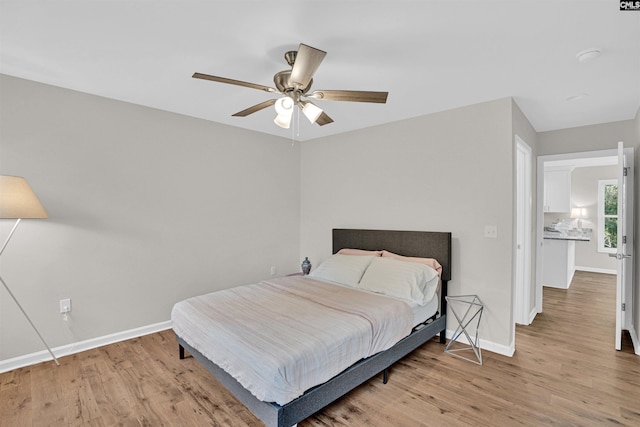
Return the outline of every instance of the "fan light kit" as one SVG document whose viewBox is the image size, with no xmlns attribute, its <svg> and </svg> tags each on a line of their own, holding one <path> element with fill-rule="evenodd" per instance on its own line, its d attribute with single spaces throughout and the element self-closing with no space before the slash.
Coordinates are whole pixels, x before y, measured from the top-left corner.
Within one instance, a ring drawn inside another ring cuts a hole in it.
<svg viewBox="0 0 640 427">
<path fill-rule="evenodd" d="M 289 128 L 293 112 L 293 100 L 288 97 L 284 97 L 279 99 L 275 103 L 275 109 L 278 116 L 273 120 L 277 125 L 283 128 Z"/>
<path fill-rule="evenodd" d="M 283 128 L 289 128 L 295 106 L 301 109 L 310 122 L 322 126 L 333 122 L 332 118 L 327 115 L 322 109 L 310 101 L 301 99 L 306 97 L 317 100 L 386 103 L 388 92 L 359 91 L 345 90 L 315 90 L 309 93 L 313 80 L 313 76 L 327 53 L 304 44 L 300 44 L 297 51 L 287 51 L 284 56 L 291 69 L 279 72 L 274 75 L 275 88 L 252 83 L 195 72 L 192 77 L 206 80 L 258 89 L 271 93 L 285 95 L 281 98 L 264 101 L 232 115 L 236 117 L 245 117 L 273 105 L 277 114 L 274 123 Z"/>
</svg>

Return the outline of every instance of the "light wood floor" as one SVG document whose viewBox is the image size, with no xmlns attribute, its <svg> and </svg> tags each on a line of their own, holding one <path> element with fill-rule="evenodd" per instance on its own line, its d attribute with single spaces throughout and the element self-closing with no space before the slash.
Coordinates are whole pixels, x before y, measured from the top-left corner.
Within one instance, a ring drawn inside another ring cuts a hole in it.
<svg viewBox="0 0 640 427">
<path fill-rule="evenodd" d="M 531 326 L 516 328 L 516 355 L 511 358 L 483 351 L 484 365 L 478 366 L 443 353 L 443 346 L 435 341 L 429 342 L 394 366 L 388 384 L 383 385 L 380 378 L 374 378 L 298 426 L 531 426 L 552 425 L 567 426 L 640 425 L 640 357 L 633 354 L 631 340 L 626 336 L 623 351 L 614 351 L 614 320 L 615 276 L 578 272 L 569 291 L 544 288 L 544 313 L 538 315 Z M 49 362 L 0 374 L 0 426 L 261 426 L 260 422 L 236 400 L 192 358 L 178 360 L 176 340 L 170 330 L 62 358 L 60 368 Z"/>
</svg>

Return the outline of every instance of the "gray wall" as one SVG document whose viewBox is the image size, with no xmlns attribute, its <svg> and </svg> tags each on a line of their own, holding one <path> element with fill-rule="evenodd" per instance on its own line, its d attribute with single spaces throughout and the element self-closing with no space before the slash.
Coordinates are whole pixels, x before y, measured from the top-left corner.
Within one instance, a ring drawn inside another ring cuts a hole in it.
<svg viewBox="0 0 640 427">
<path fill-rule="evenodd" d="M 508 353 L 513 344 L 512 297 L 513 211 L 513 173 L 514 151 L 511 98 L 494 101 L 384 125 L 313 141 L 302 144 L 301 215 L 301 256 L 307 256 L 316 264 L 331 255 L 330 236 L 333 227 L 349 227 L 408 230 L 451 231 L 453 236 L 453 258 L 452 277 L 449 290 L 452 295 L 477 294 L 485 304 L 481 336 L 493 350 Z M 498 239 L 483 238 L 484 225 L 497 225 Z M 455 329 L 453 321 L 447 328 Z"/>
<path fill-rule="evenodd" d="M 0 260 L 1 274 L 52 347 L 59 346 L 168 320 L 173 303 L 186 297 L 269 277 L 271 265 L 277 267 L 279 275 L 299 270 L 299 147 L 288 140 L 5 76 L 0 76 L 0 174 L 25 176 L 50 215 L 48 220 L 23 220 Z M 45 349 L 4 289 L 0 287 L 0 361 Z M 72 298 L 72 315 L 66 323 L 60 314 L 58 303 L 61 298 Z M 0 219 L 0 239 L 4 241 L 13 222 Z"/>
<path fill-rule="evenodd" d="M 0 75 L 0 174 L 25 175 L 49 212 L 49 220 L 24 220 L 0 261 L 2 274 L 53 347 L 168 320 L 172 303 L 187 296 L 268 278 L 270 266 L 277 266 L 279 275 L 299 270 L 300 257 L 309 256 L 316 265 L 330 254 L 330 230 L 334 227 L 361 227 L 452 231 L 454 240 L 452 294 L 477 293 L 486 305 L 480 337 L 496 351 L 507 353 L 513 348 L 512 294 L 513 268 L 514 133 L 533 147 L 533 156 L 610 148 L 620 139 L 632 142 L 639 154 L 640 120 L 536 134 L 515 103 L 507 98 L 290 146 L 291 141 L 178 115 Z M 42 350 L 41 344 L 6 293 L 0 290 L 0 360 Z M 73 312 L 66 324 L 58 312 L 58 299 L 73 298 Z M 498 239 L 483 238 L 484 225 L 498 225 Z M 0 237 L 3 241 L 12 222 L 0 220 Z"/>
</svg>

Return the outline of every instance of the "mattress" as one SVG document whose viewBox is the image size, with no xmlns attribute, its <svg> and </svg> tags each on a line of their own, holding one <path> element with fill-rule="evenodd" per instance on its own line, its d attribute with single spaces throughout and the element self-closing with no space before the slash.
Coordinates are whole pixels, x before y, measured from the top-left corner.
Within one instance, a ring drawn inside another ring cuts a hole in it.
<svg viewBox="0 0 640 427">
<path fill-rule="evenodd" d="M 172 311 L 173 329 L 183 340 L 232 376 L 258 399 L 283 405 L 303 394 L 309 388 L 327 381 L 359 360 L 389 348 L 411 332 L 412 327 L 436 313 L 438 305 L 437 298 L 423 306 L 413 305 L 401 300 L 299 276 L 293 276 L 229 289 L 187 299 L 176 304 Z"/>
<path fill-rule="evenodd" d="M 436 293 L 430 301 L 423 306 L 413 303 L 409 303 L 413 314 L 413 326 L 417 326 L 436 314 L 438 310 L 439 306 L 438 294 Z"/>
<path fill-rule="evenodd" d="M 410 301 L 389 296 L 384 297 L 401 301 L 410 306 L 413 315 L 413 325 L 414 327 L 424 322 L 436 314 L 437 314 L 439 306 L 439 300 L 438 295 L 437 293 L 424 305 L 413 302 Z M 328 282 L 337 286 L 347 286 L 334 282 Z M 356 289 L 357 291 L 371 293 L 367 291 L 360 289 Z"/>
</svg>

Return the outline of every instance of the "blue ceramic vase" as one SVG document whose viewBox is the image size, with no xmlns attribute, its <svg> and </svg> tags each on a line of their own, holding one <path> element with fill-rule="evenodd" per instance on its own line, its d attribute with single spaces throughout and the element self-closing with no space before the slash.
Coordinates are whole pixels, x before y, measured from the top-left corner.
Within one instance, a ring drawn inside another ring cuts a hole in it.
<svg viewBox="0 0 640 427">
<path fill-rule="evenodd" d="M 301 265 L 302 271 L 304 275 L 308 275 L 310 272 L 312 265 L 307 256 L 305 258 Z"/>
</svg>

